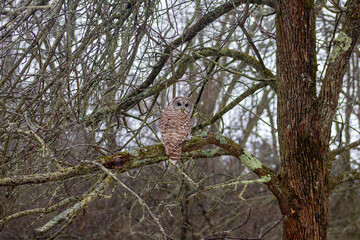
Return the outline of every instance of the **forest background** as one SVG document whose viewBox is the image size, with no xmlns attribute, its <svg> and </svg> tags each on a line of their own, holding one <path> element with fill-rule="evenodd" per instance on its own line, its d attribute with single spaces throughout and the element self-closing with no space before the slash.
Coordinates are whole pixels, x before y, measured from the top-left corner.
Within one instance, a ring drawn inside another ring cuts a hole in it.
<svg viewBox="0 0 360 240">
<path fill-rule="evenodd" d="M 360 52 L 358 39 L 360 32 L 360 0 L 337 1 L 208 0 L 204 1 L 145 0 L 131 1 L 99 0 L 94 1 L 60 0 L 5 1 L 0 3 L 0 239 L 58 238 L 63 239 L 220 239 L 233 237 L 239 239 L 360 239 L 360 165 Z M 196 104 L 193 120 L 192 139 L 184 143 L 182 161 L 175 166 L 169 162 L 161 143 L 157 122 L 161 112 L 173 97 L 182 95 L 190 96 Z"/>
</svg>

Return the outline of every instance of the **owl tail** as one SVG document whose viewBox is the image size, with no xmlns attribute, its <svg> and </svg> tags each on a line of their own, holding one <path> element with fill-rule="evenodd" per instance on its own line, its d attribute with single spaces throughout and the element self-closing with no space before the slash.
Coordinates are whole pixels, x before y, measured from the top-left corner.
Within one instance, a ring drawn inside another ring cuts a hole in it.
<svg viewBox="0 0 360 240">
<path fill-rule="evenodd" d="M 177 146 L 179 147 L 166 148 L 165 147 L 166 153 L 169 157 L 171 160 L 176 161 L 180 160 L 181 156 L 181 150 L 182 152 L 181 146 Z"/>
</svg>

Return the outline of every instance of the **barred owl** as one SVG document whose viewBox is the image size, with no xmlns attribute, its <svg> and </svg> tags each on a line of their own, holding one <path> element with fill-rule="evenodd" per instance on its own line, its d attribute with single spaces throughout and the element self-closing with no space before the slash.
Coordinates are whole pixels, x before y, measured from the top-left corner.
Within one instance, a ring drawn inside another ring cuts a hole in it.
<svg viewBox="0 0 360 240">
<path fill-rule="evenodd" d="M 180 96 L 173 99 L 170 104 L 166 107 L 162 114 L 159 122 L 159 126 L 161 131 L 161 139 L 164 145 L 166 153 L 170 159 L 175 161 L 180 160 L 181 154 L 181 145 L 184 141 L 186 137 L 190 134 L 191 122 L 191 116 L 193 109 L 193 101 L 189 98 Z"/>
</svg>

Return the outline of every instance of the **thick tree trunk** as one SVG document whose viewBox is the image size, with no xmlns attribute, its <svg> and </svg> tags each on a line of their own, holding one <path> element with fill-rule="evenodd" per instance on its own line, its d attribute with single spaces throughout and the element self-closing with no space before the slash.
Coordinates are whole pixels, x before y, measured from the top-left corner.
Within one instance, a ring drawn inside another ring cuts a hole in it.
<svg viewBox="0 0 360 240">
<path fill-rule="evenodd" d="M 360 36 L 360 0 L 349 0 L 346 5 L 346 15 L 342 30 L 334 41 L 328 67 L 318 97 L 316 93 L 316 72 L 317 68 L 315 44 L 316 40 L 315 27 L 314 4 L 313 0 L 300 1 L 276 0 L 277 50 L 278 118 L 278 125 L 280 152 L 282 167 L 280 178 L 286 193 L 277 195 L 281 211 L 285 215 L 284 226 L 284 239 L 326 239 L 328 219 L 328 198 L 329 192 L 327 164 L 332 121 L 335 115 L 343 79 L 350 56 Z"/>
<path fill-rule="evenodd" d="M 317 68 L 314 6 L 313 1 L 285 1 L 277 1 L 276 9 L 277 13 L 277 53 L 278 97 L 278 122 L 279 140 L 282 164 L 281 181 L 288 190 L 290 204 L 280 204 L 282 213 L 286 216 L 284 222 L 284 239 L 326 239 L 328 218 L 328 191 L 327 187 L 328 177 L 326 169 L 329 139 L 321 136 L 322 133 L 318 107 L 317 106 L 315 85 Z"/>
</svg>

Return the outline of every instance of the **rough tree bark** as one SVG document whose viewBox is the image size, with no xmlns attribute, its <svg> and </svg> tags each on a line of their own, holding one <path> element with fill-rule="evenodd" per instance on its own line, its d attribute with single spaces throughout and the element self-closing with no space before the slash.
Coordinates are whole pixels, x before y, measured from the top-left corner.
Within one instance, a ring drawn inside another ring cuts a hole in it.
<svg viewBox="0 0 360 240">
<path fill-rule="evenodd" d="M 338 102 L 339 92 L 342 85 L 342 81 L 350 55 L 359 37 L 360 1 L 349 1 L 346 13 L 346 22 L 338 38 L 340 45 L 335 45 L 319 96 L 316 91 L 316 73 L 317 69 L 316 54 L 315 14 L 314 1 L 281 1 L 276 1 L 277 23 L 277 72 L 278 94 L 278 126 L 280 150 L 282 165 L 280 176 L 281 181 L 288 193 L 285 199 L 282 194 L 278 198 L 280 207 L 284 217 L 284 239 L 326 239 L 327 234 L 328 216 L 329 177 L 327 166 L 331 126 Z"/>
</svg>

